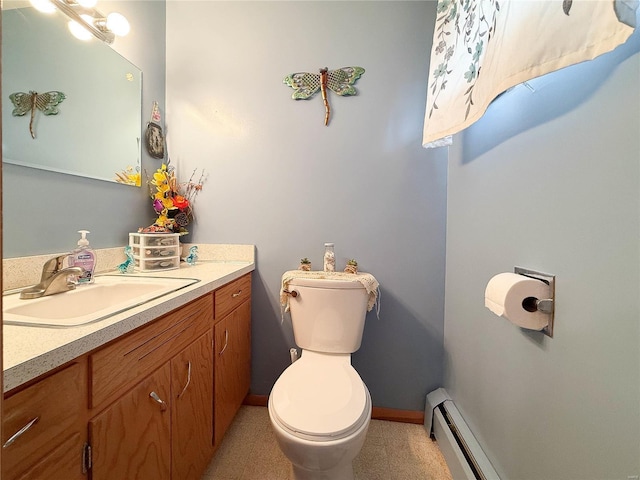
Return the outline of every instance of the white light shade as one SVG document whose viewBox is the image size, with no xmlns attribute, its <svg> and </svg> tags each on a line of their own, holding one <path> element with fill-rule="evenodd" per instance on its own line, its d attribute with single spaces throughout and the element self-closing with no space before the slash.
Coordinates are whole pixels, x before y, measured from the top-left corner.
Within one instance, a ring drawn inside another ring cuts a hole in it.
<svg viewBox="0 0 640 480">
<path fill-rule="evenodd" d="M 68 27 L 71 33 L 77 38 L 84 41 L 87 41 L 91 39 L 93 35 L 82 25 L 75 21 L 71 20 L 68 24 Z M 88 23 L 92 25 L 93 19 L 90 15 L 84 14 L 80 16 Z"/>
<path fill-rule="evenodd" d="M 76 0 L 77 3 L 83 7 L 88 8 L 92 8 L 96 6 L 97 2 L 97 0 Z"/>
<path fill-rule="evenodd" d="M 36 9 L 41 12 L 44 13 L 52 13 L 56 11 L 56 7 L 48 0 L 30 0 L 31 5 Z"/>
<path fill-rule="evenodd" d="M 107 17 L 106 24 L 107 28 L 111 31 L 116 35 L 120 36 L 124 36 L 128 34 L 130 30 L 130 26 L 128 20 L 121 14 L 116 12 L 112 12 Z"/>
</svg>

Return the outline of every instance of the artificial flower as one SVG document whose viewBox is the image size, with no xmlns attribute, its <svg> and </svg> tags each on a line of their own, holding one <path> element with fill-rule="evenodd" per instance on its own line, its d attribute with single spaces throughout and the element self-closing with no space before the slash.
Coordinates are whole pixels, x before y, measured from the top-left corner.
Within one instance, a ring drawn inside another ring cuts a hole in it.
<svg viewBox="0 0 640 480">
<path fill-rule="evenodd" d="M 175 195 L 173 198 L 173 205 L 177 208 L 181 210 L 183 210 L 189 207 L 189 202 L 184 196 L 180 195 Z"/>
<path fill-rule="evenodd" d="M 156 198 L 153 202 L 153 207 L 156 212 L 156 213 L 160 214 L 163 210 L 165 208 L 161 200 Z"/>
<path fill-rule="evenodd" d="M 155 225 L 160 226 L 166 226 L 169 220 L 165 215 L 161 214 L 162 215 L 159 215 L 155 222 Z"/>
<path fill-rule="evenodd" d="M 155 205 L 155 201 L 161 202 L 160 203 L 164 209 L 168 209 L 174 207 L 174 204 L 172 198 L 166 194 L 162 193 L 156 193 L 154 203 L 154 207 Z"/>
</svg>

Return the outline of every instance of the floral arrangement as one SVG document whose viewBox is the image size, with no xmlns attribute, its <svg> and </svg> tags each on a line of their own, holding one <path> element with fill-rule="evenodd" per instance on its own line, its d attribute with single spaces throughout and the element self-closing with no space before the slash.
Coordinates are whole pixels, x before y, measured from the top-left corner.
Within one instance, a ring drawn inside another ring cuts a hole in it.
<svg viewBox="0 0 640 480">
<path fill-rule="evenodd" d="M 186 183 L 179 183 L 176 177 L 175 168 L 167 162 L 157 169 L 151 180 L 147 180 L 154 210 L 158 216 L 153 225 L 138 230 L 142 233 L 177 233 L 184 235 L 189 234 L 187 227 L 194 217 L 193 206 L 196 197 L 201 190 L 206 178 L 205 172 L 203 170 L 198 180 L 194 181 L 197 169 L 193 171 L 192 175 Z"/>
</svg>

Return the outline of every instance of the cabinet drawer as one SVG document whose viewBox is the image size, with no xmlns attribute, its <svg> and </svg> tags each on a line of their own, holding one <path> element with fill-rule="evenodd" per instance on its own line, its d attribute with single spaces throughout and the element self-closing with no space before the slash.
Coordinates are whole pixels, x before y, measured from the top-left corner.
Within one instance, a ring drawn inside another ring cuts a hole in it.
<svg viewBox="0 0 640 480">
<path fill-rule="evenodd" d="M 106 405 L 120 394 L 143 379 L 148 374 L 210 329 L 213 316 L 213 302 L 212 295 L 208 294 L 165 316 L 139 329 L 110 345 L 90 355 L 90 367 L 92 376 L 91 393 L 91 408 L 99 408 Z"/>
<path fill-rule="evenodd" d="M 229 313 L 246 300 L 251 299 L 251 274 L 248 274 L 222 287 L 215 291 L 215 315 L 216 321 L 220 321 Z"/>
<path fill-rule="evenodd" d="M 59 444 L 61 440 L 80 430 L 79 419 L 86 404 L 86 392 L 87 378 L 85 364 L 75 363 L 70 366 L 13 395 L 5 400 L 3 407 L 2 432 L 3 455 L 2 460 L 2 478 L 13 478 Z M 13 443 L 6 445 L 9 439 L 31 422 L 31 426 L 18 435 Z M 81 465 L 81 450 L 77 452 L 78 470 Z"/>
</svg>

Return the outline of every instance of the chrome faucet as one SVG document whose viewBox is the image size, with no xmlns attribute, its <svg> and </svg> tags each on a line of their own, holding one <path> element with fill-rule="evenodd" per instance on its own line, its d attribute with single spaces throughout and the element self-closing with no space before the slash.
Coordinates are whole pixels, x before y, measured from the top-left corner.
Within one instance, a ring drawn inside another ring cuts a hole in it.
<svg viewBox="0 0 640 480">
<path fill-rule="evenodd" d="M 61 255 L 53 258 L 44 263 L 40 283 L 31 287 L 21 290 L 20 299 L 31 299 L 63 292 L 75 289 L 77 283 L 68 277 L 75 279 L 84 273 L 84 269 L 76 266 L 72 267 L 62 268 L 64 260 L 68 255 Z"/>
</svg>

